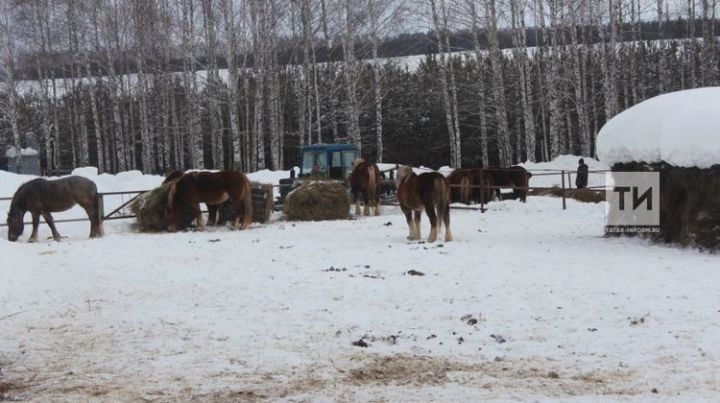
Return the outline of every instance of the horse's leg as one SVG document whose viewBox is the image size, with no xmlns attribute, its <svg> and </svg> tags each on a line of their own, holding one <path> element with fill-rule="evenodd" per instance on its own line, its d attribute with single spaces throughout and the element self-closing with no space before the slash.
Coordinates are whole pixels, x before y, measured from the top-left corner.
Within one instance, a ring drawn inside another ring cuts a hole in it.
<svg viewBox="0 0 720 403">
<path fill-rule="evenodd" d="M 379 201 L 376 201 L 374 209 L 375 209 L 375 216 L 379 216 L 381 213 L 380 208 L 381 210 Z"/>
<path fill-rule="evenodd" d="M 60 241 L 62 237 L 61 236 L 58 232 L 55 226 L 53 218 L 49 212 L 41 214 L 50 228 L 51 229 L 54 240 L 59 242 Z"/>
<path fill-rule="evenodd" d="M 403 208 L 402 210 L 406 218 L 407 223 L 409 228 L 409 234 L 407 238 L 410 240 L 414 240 L 414 224 L 412 216 L 412 210 L 406 209 Z"/>
<path fill-rule="evenodd" d="M 370 215 L 370 206 L 369 191 L 365 190 L 362 192 L 364 204 L 363 209 L 363 213 L 366 217 Z"/>
<path fill-rule="evenodd" d="M 38 236 L 39 222 L 40 214 L 36 213 L 31 213 L 32 215 L 32 222 L 33 228 L 32 233 L 28 241 L 29 242 L 37 242 L 38 240 Z"/>
<path fill-rule="evenodd" d="M 429 236 L 427 241 L 431 243 L 437 239 L 437 216 L 434 205 L 430 204 L 425 206 L 425 210 L 431 224 L 431 228 Z"/>
<path fill-rule="evenodd" d="M 90 227 L 90 233 L 89 238 L 95 238 L 101 236 L 99 226 L 100 228 L 99 221 L 97 215 L 97 211 L 91 207 L 82 206 L 88 216 L 91 224 Z"/>
<path fill-rule="evenodd" d="M 442 221 L 444 222 L 445 228 L 445 242 L 448 242 L 453 241 L 453 236 L 450 229 L 450 207 L 446 205 L 446 209 L 443 214 Z"/>
<path fill-rule="evenodd" d="M 199 203 L 197 203 L 193 205 L 193 210 L 195 214 L 196 219 L 197 229 L 199 231 L 204 231 L 205 229 L 205 225 L 203 221 L 202 212 L 202 210 Z"/>
<path fill-rule="evenodd" d="M 357 191 L 353 191 L 353 195 L 355 206 L 355 216 L 360 215 L 360 202 L 358 197 L 358 193 Z"/>
<path fill-rule="evenodd" d="M 418 240 L 421 238 L 421 230 L 420 228 L 421 224 L 422 210 L 417 210 L 415 211 L 414 212 L 414 227 L 415 233 L 413 239 Z"/>
<path fill-rule="evenodd" d="M 215 226 L 217 223 L 217 217 L 219 206 L 220 205 L 207 205 L 209 215 L 208 216 L 207 225 L 210 226 Z"/>
<path fill-rule="evenodd" d="M 241 198 L 238 198 L 237 201 L 230 202 L 232 207 L 231 210 L 234 216 L 232 226 L 233 230 L 237 230 L 241 229 L 241 217 L 244 217 L 244 209 Z"/>
</svg>

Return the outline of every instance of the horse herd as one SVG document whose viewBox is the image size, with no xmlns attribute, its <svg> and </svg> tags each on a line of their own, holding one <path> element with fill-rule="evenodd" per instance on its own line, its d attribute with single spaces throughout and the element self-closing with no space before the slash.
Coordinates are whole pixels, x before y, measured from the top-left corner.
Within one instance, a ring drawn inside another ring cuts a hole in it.
<svg viewBox="0 0 720 403">
<path fill-rule="evenodd" d="M 515 196 L 525 201 L 530 173 L 518 166 L 500 169 L 456 169 L 447 177 L 437 172 L 427 172 L 416 174 L 410 166 L 397 167 L 395 182 L 398 202 L 408 224 L 410 240 L 419 240 L 421 216 L 424 210 L 429 219 L 431 227 L 427 242 L 434 242 L 444 225 L 446 242 L 453 240 L 450 224 L 450 203 L 490 202 L 494 194 L 501 198 L 500 187 L 512 187 Z M 231 170 L 187 172 L 175 171 L 167 175 L 163 184 L 169 186 L 166 209 L 167 230 L 172 232 L 181 229 L 194 220 L 199 231 L 205 228 L 200 203 L 206 203 L 209 213 L 207 225 L 223 225 L 225 220 L 217 218 L 218 209 L 222 206 L 226 213 L 224 217 L 230 217 L 234 229 L 245 229 L 252 223 L 252 202 L 250 181 L 243 173 Z M 25 183 L 18 188 L 13 197 L 7 219 L 9 241 L 16 241 L 24 230 L 24 216 L 29 211 L 32 217 L 33 230 L 29 242 L 38 241 L 39 217 L 43 217 L 50 228 L 54 239 L 58 241 L 62 238 L 56 229 L 51 213 L 65 211 L 77 204 L 85 210 L 91 223 L 90 238 L 102 237 L 103 233 L 102 219 L 99 209 L 99 199 L 95 182 L 77 175 L 55 180 L 35 179 Z M 377 165 L 359 159 L 354 162 L 352 171 L 347 180 L 355 207 L 355 215 L 361 215 L 360 202 L 364 204 L 363 213 L 379 215 L 381 187 L 383 177 Z"/>
<path fill-rule="evenodd" d="M 452 241 L 453 237 L 450 228 L 449 204 L 457 202 L 466 204 L 475 203 L 488 203 L 496 197 L 502 199 L 501 188 L 512 188 L 514 196 L 525 203 L 527 195 L 530 173 L 522 166 L 512 166 L 508 168 L 492 168 L 456 169 L 447 177 L 437 172 L 427 172 L 416 174 L 410 166 L 405 165 L 397 168 L 395 182 L 399 204 L 405 216 L 409 229 L 408 239 L 417 240 L 421 239 L 420 229 L 421 215 L 424 210 L 432 226 L 427 241 L 434 242 L 442 226 L 445 226 L 445 242 Z M 378 165 L 359 159 L 353 165 L 353 169 L 349 179 L 356 215 L 360 215 L 360 197 L 364 203 L 364 214 L 369 215 L 371 209 L 375 209 L 375 215 L 379 215 L 379 197 L 382 178 Z"/>
</svg>

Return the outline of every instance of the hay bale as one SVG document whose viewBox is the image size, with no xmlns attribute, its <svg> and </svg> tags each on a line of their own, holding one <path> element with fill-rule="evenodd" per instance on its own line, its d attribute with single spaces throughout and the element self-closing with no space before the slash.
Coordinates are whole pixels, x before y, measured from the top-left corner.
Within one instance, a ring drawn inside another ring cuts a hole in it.
<svg viewBox="0 0 720 403">
<path fill-rule="evenodd" d="M 130 206 L 131 210 L 136 215 L 136 224 L 140 231 L 145 232 L 157 232 L 167 230 L 166 212 L 168 201 L 168 196 L 173 182 L 163 184 L 150 191 L 139 195 Z M 180 229 L 188 228 L 194 217 L 190 206 L 182 206 Z"/>
<path fill-rule="evenodd" d="M 708 168 L 684 167 L 679 167 L 664 163 L 657 163 L 649 164 L 639 162 L 617 163 L 612 167 L 613 171 L 624 172 L 660 172 L 660 232 L 646 235 L 657 241 L 678 243 L 684 246 L 692 246 L 711 251 L 720 251 L 720 165 L 714 165 Z"/>
<path fill-rule="evenodd" d="M 316 181 L 314 180 L 305 182 L 288 194 L 284 203 L 284 212 L 288 220 L 311 221 L 345 219 L 349 217 L 350 202 L 346 189 L 342 184 L 332 181 Z"/>
</svg>

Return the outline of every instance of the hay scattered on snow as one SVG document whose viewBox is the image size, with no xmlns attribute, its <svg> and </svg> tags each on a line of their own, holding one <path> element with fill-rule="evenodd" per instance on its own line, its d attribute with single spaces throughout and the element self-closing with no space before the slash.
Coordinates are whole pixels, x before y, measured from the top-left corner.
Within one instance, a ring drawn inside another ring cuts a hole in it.
<svg viewBox="0 0 720 403">
<path fill-rule="evenodd" d="M 303 183 L 287 195 L 284 204 L 284 212 L 288 220 L 311 221 L 345 219 L 349 217 L 350 201 L 345 187 L 341 184 L 334 181 L 308 181 Z"/>
</svg>

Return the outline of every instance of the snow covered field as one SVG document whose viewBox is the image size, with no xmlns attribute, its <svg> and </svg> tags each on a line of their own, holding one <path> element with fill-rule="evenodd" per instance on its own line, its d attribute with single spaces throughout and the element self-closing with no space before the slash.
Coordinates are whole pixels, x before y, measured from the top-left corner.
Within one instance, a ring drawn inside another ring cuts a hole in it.
<svg viewBox="0 0 720 403">
<path fill-rule="evenodd" d="M 527 204 L 511 201 L 492 203 L 486 213 L 453 210 L 451 220 L 456 242 L 429 244 L 406 241 L 407 227 L 398 208 L 386 207 L 382 216 L 334 222 L 289 223 L 277 215 L 268 225 L 255 225 L 245 231 L 212 228 L 202 233 L 136 234 L 128 221 L 107 222 L 105 239 L 87 240 L 88 223 L 60 224 L 59 231 L 69 237 L 60 243 L 47 241 L 36 244 L 6 242 L 5 228 L 0 229 L 0 396 L 32 400 L 197 400 L 349 401 L 388 400 L 401 401 L 505 399 L 558 401 L 648 400 L 715 401 L 720 397 L 720 257 L 689 250 L 653 245 L 637 239 L 603 238 L 604 206 L 570 201 L 564 212 L 557 198 L 530 197 Z M 50 234 L 43 224 L 41 240 Z M 429 225 L 423 218 L 424 237 Z"/>
</svg>

